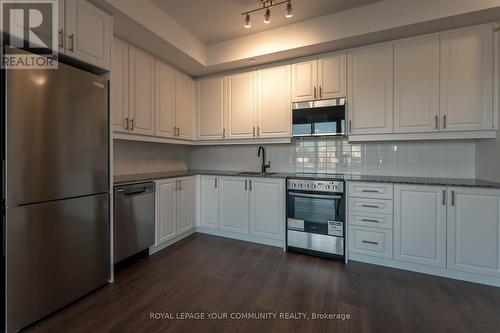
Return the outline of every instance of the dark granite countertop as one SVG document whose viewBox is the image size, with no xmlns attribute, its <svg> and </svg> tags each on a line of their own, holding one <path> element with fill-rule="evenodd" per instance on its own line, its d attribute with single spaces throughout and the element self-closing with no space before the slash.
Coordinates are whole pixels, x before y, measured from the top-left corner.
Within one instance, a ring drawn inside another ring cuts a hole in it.
<svg viewBox="0 0 500 333">
<path fill-rule="evenodd" d="M 483 188 L 500 189 L 500 183 L 493 182 L 474 179 L 436 178 L 418 177 L 390 176 L 356 175 L 348 174 L 342 175 L 346 181 L 374 182 L 398 184 L 431 185 L 440 186 L 451 186 L 468 187 Z M 266 175 L 252 174 L 240 174 L 245 171 L 230 171 L 216 170 L 194 169 L 192 170 L 185 170 L 147 173 L 124 175 L 118 175 L 114 177 L 114 184 L 121 184 L 138 182 L 198 175 L 228 176 L 257 177 L 276 178 L 285 179 L 294 175 L 293 173 L 271 172 Z"/>
<path fill-rule="evenodd" d="M 118 184 L 131 183 L 143 181 L 148 181 L 164 179 L 198 175 L 228 176 L 255 177 L 276 178 L 285 179 L 293 175 L 292 173 L 273 172 L 269 172 L 265 175 L 257 174 L 240 174 L 245 171 L 230 171 L 216 170 L 195 169 L 191 170 L 183 170 L 175 171 L 157 172 L 136 174 L 124 175 L 118 175 L 114 176 L 114 185 Z"/>
<path fill-rule="evenodd" d="M 399 184 L 427 185 L 446 186 L 471 187 L 500 189 L 500 183 L 486 181 L 475 179 L 466 179 L 444 178 L 411 177 L 397 176 L 382 176 L 360 175 L 345 175 L 344 179 L 348 181 L 375 182 Z"/>
</svg>

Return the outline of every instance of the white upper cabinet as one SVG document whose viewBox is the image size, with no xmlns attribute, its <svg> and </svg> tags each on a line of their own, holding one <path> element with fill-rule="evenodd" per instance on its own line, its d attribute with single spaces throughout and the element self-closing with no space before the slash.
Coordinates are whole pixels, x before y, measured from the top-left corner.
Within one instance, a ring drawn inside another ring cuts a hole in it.
<svg viewBox="0 0 500 333">
<path fill-rule="evenodd" d="M 87 1 L 79 0 L 65 0 L 65 7 L 66 17 L 65 15 L 66 38 L 65 53 L 87 63 L 109 70 L 111 67 L 111 43 L 112 35 L 111 31 L 112 23 L 112 17 L 106 13 Z"/>
<path fill-rule="evenodd" d="M 224 85 L 225 77 L 214 77 L 197 81 L 197 138 L 200 140 L 209 140 L 224 139 L 224 112 L 225 96 Z"/>
<path fill-rule="evenodd" d="M 308 101 L 318 99 L 325 99 L 342 97 L 346 96 L 346 53 L 333 53 L 320 57 L 322 58 L 292 64 L 292 102 Z"/>
<path fill-rule="evenodd" d="M 351 50 L 348 54 L 348 100 L 349 134 L 368 134 L 389 133 L 393 133 L 393 44 L 383 44 Z"/>
<path fill-rule="evenodd" d="M 283 181 L 279 179 L 251 178 L 249 181 L 250 209 L 250 234 L 256 236 L 277 240 L 284 240 L 285 230 L 285 186 Z"/>
<path fill-rule="evenodd" d="M 200 176 L 200 218 L 199 222 L 201 227 L 205 227 L 215 229 L 219 229 L 219 183 L 218 185 L 219 180 L 217 176 Z"/>
<path fill-rule="evenodd" d="M 258 91 L 259 95 L 257 135 L 263 138 L 267 137 L 271 138 L 284 137 L 291 137 L 291 109 L 290 86 L 290 65 L 261 70 L 258 72 L 259 78 L 259 87 Z"/>
<path fill-rule="evenodd" d="M 248 180 L 240 177 L 220 177 L 219 200 L 220 210 L 220 230 L 245 234 L 249 234 L 249 201 Z"/>
<path fill-rule="evenodd" d="M 323 99 L 346 97 L 346 54 L 344 53 L 335 53 L 322 57 L 318 59 L 318 98 Z"/>
<path fill-rule="evenodd" d="M 244 73 L 233 75 L 228 78 L 228 98 L 227 137 L 233 139 L 241 139 L 252 138 L 256 136 L 256 100 L 257 74 L 253 71 Z"/>
<path fill-rule="evenodd" d="M 177 71 L 175 77 L 175 103 L 177 131 L 177 137 L 182 139 L 191 140 L 193 137 L 194 96 L 194 81 L 188 76 Z"/>
<path fill-rule="evenodd" d="M 154 135 L 155 130 L 154 125 L 154 62 L 154 57 L 147 53 L 133 46 L 129 46 L 129 107 L 130 129 L 133 133 L 148 135 Z"/>
<path fill-rule="evenodd" d="M 155 135 L 157 136 L 173 138 L 176 134 L 176 121 L 175 112 L 176 108 L 175 97 L 175 70 L 158 59 L 155 59 Z"/>
<path fill-rule="evenodd" d="M 394 133 L 402 133 L 435 132 L 439 130 L 439 36 L 435 35 L 399 41 L 395 43 L 394 48 Z"/>
<path fill-rule="evenodd" d="M 446 267 L 446 262 L 446 188 L 444 187 L 412 185 L 394 185 L 394 259 L 410 262 L 441 267 Z"/>
<path fill-rule="evenodd" d="M 309 101 L 316 99 L 317 95 L 317 60 L 311 60 L 303 62 L 299 63 L 292 64 L 292 98 L 293 102 Z"/>
<path fill-rule="evenodd" d="M 448 235 L 447 239 L 448 249 L 447 253 L 448 257 L 447 264 L 448 268 L 461 271 L 482 274 L 500 276 L 500 191 L 495 190 L 468 188 L 452 188 L 448 190 L 449 199 L 448 212 Z"/>
<path fill-rule="evenodd" d="M 479 26 L 481 27 L 470 28 L 448 32 L 441 34 L 441 101 L 442 131 L 460 131 L 493 129 L 493 77 L 494 70 L 493 29 L 492 25 Z"/>
<path fill-rule="evenodd" d="M 118 131 L 127 132 L 129 127 L 128 89 L 128 44 L 121 40 L 115 37 L 113 40 L 113 51 L 112 74 L 111 94 L 112 106 L 112 119 L 114 131 Z"/>
</svg>

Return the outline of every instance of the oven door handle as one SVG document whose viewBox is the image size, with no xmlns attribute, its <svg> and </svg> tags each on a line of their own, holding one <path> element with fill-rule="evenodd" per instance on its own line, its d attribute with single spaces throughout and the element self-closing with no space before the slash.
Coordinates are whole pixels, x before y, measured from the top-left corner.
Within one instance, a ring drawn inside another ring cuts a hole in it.
<svg viewBox="0 0 500 333">
<path fill-rule="evenodd" d="M 309 194 L 293 192 L 289 192 L 288 194 L 292 196 L 302 197 L 309 198 L 313 198 L 332 199 L 341 199 L 342 197 L 343 196 L 335 195 L 325 195 L 313 194 Z"/>
</svg>

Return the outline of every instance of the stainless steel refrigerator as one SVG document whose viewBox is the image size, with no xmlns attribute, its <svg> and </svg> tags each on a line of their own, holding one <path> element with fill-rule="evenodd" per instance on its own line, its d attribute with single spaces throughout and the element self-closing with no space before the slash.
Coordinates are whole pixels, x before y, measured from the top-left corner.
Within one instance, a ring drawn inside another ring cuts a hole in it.
<svg viewBox="0 0 500 333">
<path fill-rule="evenodd" d="M 7 332 L 16 331 L 46 316 L 105 284 L 109 276 L 110 263 L 109 210 L 109 138 L 108 83 L 106 79 L 59 62 L 59 69 L 33 70 L 3 70 L 4 95 L 3 108 L 4 209 L 3 220 L 4 246 L 5 320 Z"/>
</svg>

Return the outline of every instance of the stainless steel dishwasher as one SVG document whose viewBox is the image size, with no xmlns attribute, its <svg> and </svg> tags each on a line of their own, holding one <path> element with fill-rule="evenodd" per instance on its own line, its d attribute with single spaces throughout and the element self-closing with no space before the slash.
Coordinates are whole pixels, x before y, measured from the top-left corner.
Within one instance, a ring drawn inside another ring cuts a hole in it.
<svg viewBox="0 0 500 333">
<path fill-rule="evenodd" d="M 154 244 L 155 230 L 154 211 L 155 213 L 155 186 L 154 182 L 145 182 L 141 183 L 127 184 L 114 187 L 114 262 L 116 263 L 121 261 L 148 248 Z"/>
</svg>

